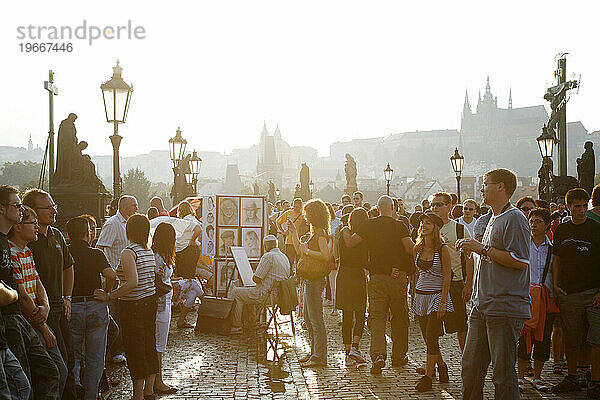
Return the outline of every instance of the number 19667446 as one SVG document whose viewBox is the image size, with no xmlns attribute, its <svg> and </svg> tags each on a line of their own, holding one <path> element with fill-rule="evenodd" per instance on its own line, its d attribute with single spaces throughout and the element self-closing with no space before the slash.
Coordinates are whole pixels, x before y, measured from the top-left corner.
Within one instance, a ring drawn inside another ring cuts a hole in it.
<svg viewBox="0 0 600 400">
<path fill-rule="evenodd" d="M 28 43 L 19 43 L 20 51 L 23 52 L 33 52 L 37 53 L 48 52 L 73 52 L 73 47 L 72 43 L 54 43 L 50 42 L 46 43 Z"/>
</svg>

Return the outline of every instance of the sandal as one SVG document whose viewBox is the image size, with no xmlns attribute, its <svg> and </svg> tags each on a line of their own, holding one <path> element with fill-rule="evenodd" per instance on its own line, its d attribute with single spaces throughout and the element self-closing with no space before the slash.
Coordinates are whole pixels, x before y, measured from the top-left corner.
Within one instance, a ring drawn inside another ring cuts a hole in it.
<svg viewBox="0 0 600 400">
<path fill-rule="evenodd" d="M 535 389 L 541 392 L 546 392 L 549 390 L 549 386 L 542 379 L 538 378 L 533 380 L 533 385 Z"/>
<path fill-rule="evenodd" d="M 553 373 L 556 374 L 562 374 L 563 370 L 563 367 L 561 363 L 559 362 L 555 362 L 553 366 Z"/>
</svg>

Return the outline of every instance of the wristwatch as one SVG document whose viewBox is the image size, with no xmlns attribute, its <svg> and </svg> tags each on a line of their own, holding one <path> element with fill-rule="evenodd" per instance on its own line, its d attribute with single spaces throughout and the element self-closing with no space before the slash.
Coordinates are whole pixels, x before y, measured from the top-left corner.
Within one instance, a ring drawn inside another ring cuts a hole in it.
<svg viewBox="0 0 600 400">
<path fill-rule="evenodd" d="M 482 252 L 482 256 L 486 256 L 488 255 L 488 251 L 492 248 L 491 247 L 489 244 L 485 244 L 483 247 Z"/>
<path fill-rule="evenodd" d="M 63 299 L 68 300 L 70 302 L 72 302 L 72 296 L 63 296 Z"/>
</svg>

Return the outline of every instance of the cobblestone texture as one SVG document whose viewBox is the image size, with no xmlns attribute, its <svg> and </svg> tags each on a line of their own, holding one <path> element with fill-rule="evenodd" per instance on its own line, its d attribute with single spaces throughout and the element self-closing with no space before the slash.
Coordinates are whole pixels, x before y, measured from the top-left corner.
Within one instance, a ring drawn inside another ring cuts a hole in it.
<svg viewBox="0 0 600 400">
<path fill-rule="evenodd" d="M 409 365 L 399 368 L 393 368 L 388 364 L 379 377 L 372 376 L 369 372 L 369 366 L 359 368 L 345 366 L 341 336 L 340 317 L 331 315 L 331 306 L 326 306 L 324 310 L 328 335 L 328 366 L 311 369 L 300 368 L 298 359 L 305 355 L 309 347 L 306 332 L 296 320 L 296 338 L 292 338 L 289 324 L 285 330 L 287 348 L 282 370 L 289 372 L 289 376 L 280 382 L 272 382 L 268 376 L 268 367 L 257 362 L 256 340 L 251 336 L 221 336 L 209 334 L 194 334 L 192 329 L 184 330 L 175 329 L 175 319 L 171 324 L 171 330 L 163 366 L 165 381 L 179 389 L 178 394 L 161 397 L 168 399 L 460 399 L 460 352 L 455 334 L 442 337 L 440 342 L 443 356 L 449 367 L 451 382 L 444 384 L 434 381 L 433 390 L 427 393 L 416 393 L 414 388 L 420 376 L 415 372 L 415 368 L 424 364 L 425 356 L 425 347 L 416 324 L 411 325 L 409 335 Z M 126 366 L 111 365 L 108 375 L 121 381 L 110 394 L 109 399 L 129 399 L 132 393 L 131 384 Z M 585 390 L 567 396 L 539 393 L 533 387 L 530 381 L 526 380 L 526 389 L 521 399 L 586 399 Z M 557 383 L 564 375 L 552 374 L 550 361 L 548 362 L 541 377 L 552 384 Z M 367 329 L 359 347 L 364 356 L 368 354 L 369 334 Z M 493 398 L 493 386 L 488 373 L 484 396 L 487 400 Z M 388 355 L 391 351 L 391 340 L 388 335 Z M 189 313 L 188 320 L 195 320 L 195 313 Z"/>
</svg>

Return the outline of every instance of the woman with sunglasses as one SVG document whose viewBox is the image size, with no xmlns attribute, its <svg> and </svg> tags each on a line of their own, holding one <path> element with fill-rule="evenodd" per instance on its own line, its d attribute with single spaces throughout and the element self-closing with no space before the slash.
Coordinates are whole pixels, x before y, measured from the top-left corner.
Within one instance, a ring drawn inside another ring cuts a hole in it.
<svg viewBox="0 0 600 400">
<path fill-rule="evenodd" d="M 431 211 L 426 211 L 420 218 L 419 232 L 414 250 L 417 273 L 415 292 L 412 309 L 416 315 L 427 350 L 427 357 L 425 374 L 419 381 L 416 387 L 417 392 L 431 391 L 433 375 L 437 364 L 440 382 L 449 382 L 448 367 L 442 358 L 439 346 L 439 338 L 443 333 L 442 320 L 446 312 L 452 312 L 453 308 L 449 293 L 451 277 L 451 264 L 449 252 L 440 233 L 440 229 L 444 225 L 442 219 Z"/>
</svg>

